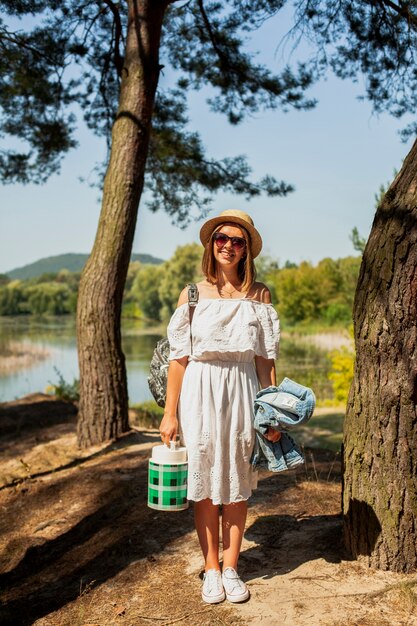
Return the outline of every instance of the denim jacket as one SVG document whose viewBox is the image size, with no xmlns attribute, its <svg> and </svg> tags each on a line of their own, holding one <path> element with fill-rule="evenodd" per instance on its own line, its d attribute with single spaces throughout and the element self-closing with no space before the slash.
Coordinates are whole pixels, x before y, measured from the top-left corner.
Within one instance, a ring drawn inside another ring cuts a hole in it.
<svg viewBox="0 0 417 626">
<path fill-rule="evenodd" d="M 254 426 L 256 433 L 255 445 L 250 461 L 254 469 L 263 468 L 273 472 L 278 472 L 293 468 L 305 462 L 302 454 L 295 442 L 287 432 L 308 421 L 312 416 L 315 406 L 315 397 L 313 391 L 285 377 L 279 386 L 271 386 L 258 392 L 254 404 Z M 274 443 L 266 439 L 265 435 L 269 426 L 281 432 L 281 439 Z"/>
</svg>

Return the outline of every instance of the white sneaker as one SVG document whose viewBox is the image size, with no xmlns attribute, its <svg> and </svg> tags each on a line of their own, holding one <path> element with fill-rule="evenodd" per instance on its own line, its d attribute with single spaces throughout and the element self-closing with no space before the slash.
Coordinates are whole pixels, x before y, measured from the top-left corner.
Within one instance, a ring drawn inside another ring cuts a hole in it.
<svg viewBox="0 0 417 626">
<path fill-rule="evenodd" d="M 221 602 L 225 600 L 225 592 L 223 587 L 222 580 L 221 571 L 214 569 L 209 569 L 204 575 L 204 581 L 202 589 L 202 599 L 207 603 L 212 604 Z"/>
<path fill-rule="evenodd" d="M 222 578 L 223 586 L 226 593 L 226 597 L 228 601 L 233 602 L 242 602 L 248 599 L 250 594 L 248 589 L 246 585 L 240 578 L 236 571 L 232 567 L 228 567 L 223 571 Z"/>
</svg>

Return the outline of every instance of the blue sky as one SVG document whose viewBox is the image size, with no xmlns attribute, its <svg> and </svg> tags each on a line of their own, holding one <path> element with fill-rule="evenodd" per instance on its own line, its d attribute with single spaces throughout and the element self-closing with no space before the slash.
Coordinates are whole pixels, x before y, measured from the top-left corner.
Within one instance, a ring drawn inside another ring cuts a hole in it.
<svg viewBox="0 0 417 626">
<path fill-rule="evenodd" d="M 335 258 L 355 254 L 348 236 L 355 225 L 363 237 L 369 234 L 374 214 L 374 196 L 380 185 L 391 180 L 394 168 L 399 169 L 412 143 L 402 144 L 397 131 L 407 124 L 385 115 L 372 116 L 370 103 L 356 99 L 364 90 L 363 85 L 330 77 L 310 90 L 319 101 L 315 110 L 304 112 L 261 112 L 237 127 L 231 127 L 221 115 L 210 113 L 205 103 L 206 92 L 190 95 L 190 129 L 201 131 L 209 156 L 221 158 L 246 153 L 256 178 L 268 173 L 293 184 L 297 190 L 285 198 L 256 198 L 250 201 L 228 194 L 219 194 L 213 203 L 212 216 L 227 208 L 240 208 L 250 213 L 264 240 L 264 251 L 281 262 L 308 260 L 314 262 L 328 256 Z M 106 153 L 103 142 L 94 137 L 80 123 L 79 136 L 80 146 L 64 160 L 61 174 L 53 176 L 46 185 L 17 185 L 0 187 L 1 224 L 0 237 L 0 272 L 4 272 L 48 256 L 71 252 L 89 252 L 93 244 L 99 213 L 98 191 L 78 181 L 80 176 L 88 177 L 94 165 Z M 197 240 L 201 222 L 193 223 L 184 231 L 175 227 L 164 213 L 151 214 L 142 203 L 139 213 L 133 251 L 169 259 L 177 246 Z M 279 38 L 272 21 L 257 36 L 253 45 L 259 47 L 261 60 L 273 68 L 282 67 L 282 57 L 275 50 Z"/>
</svg>

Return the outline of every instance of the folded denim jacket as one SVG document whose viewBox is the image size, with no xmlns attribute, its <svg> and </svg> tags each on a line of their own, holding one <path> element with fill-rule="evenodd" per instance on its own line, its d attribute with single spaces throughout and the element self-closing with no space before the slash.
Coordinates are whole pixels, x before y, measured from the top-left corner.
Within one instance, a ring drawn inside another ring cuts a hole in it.
<svg viewBox="0 0 417 626">
<path fill-rule="evenodd" d="M 258 391 L 254 404 L 254 426 L 256 434 L 255 444 L 250 461 L 254 469 L 263 468 L 273 472 L 278 472 L 293 468 L 305 462 L 304 458 L 296 443 L 287 432 L 307 422 L 312 416 L 315 406 L 315 396 L 312 390 L 285 377 L 279 386 L 272 386 Z M 274 443 L 266 439 L 265 435 L 269 427 L 281 432 L 281 439 Z"/>
</svg>

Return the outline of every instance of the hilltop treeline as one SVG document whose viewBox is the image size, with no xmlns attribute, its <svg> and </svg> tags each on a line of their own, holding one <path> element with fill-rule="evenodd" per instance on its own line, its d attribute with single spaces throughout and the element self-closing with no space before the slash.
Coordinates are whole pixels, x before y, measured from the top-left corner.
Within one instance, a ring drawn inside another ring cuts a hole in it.
<svg viewBox="0 0 417 626">
<path fill-rule="evenodd" d="M 53 276 L 58 274 L 61 270 L 65 269 L 72 273 L 80 273 L 88 259 L 89 255 L 87 254 L 68 253 L 49 257 L 42 258 L 37 261 L 13 270 L 6 272 L 7 276 L 12 280 L 27 280 L 45 275 L 46 276 Z M 163 260 L 148 254 L 142 254 L 132 253 L 131 261 L 137 261 L 148 264 L 158 264 L 163 263 Z"/>
<path fill-rule="evenodd" d="M 270 287 L 273 302 L 277 307 L 281 317 L 288 324 L 308 323 L 317 321 L 328 324 L 350 322 L 354 294 L 360 263 L 360 257 L 347 257 L 336 260 L 325 258 L 315 266 L 308 262 L 303 262 L 298 265 L 287 262 L 283 267 L 270 257 L 261 257 L 257 263 L 257 277 Z M 160 265 L 149 265 L 138 262 L 131 262 L 126 283 L 123 311 L 124 316 L 160 321 L 166 321 L 175 309 L 179 293 L 187 282 L 196 282 L 201 279 L 201 246 L 193 243 L 178 248 L 169 260 Z M 11 280 L 5 276 L 0 276 L 0 315 L 22 315 L 26 314 L 45 315 L 56 315 L 71 314 L 75 312 L 80 274 L 63 270 L 55 274 L 51 273 L 27 280 Z"/>
</svg>

